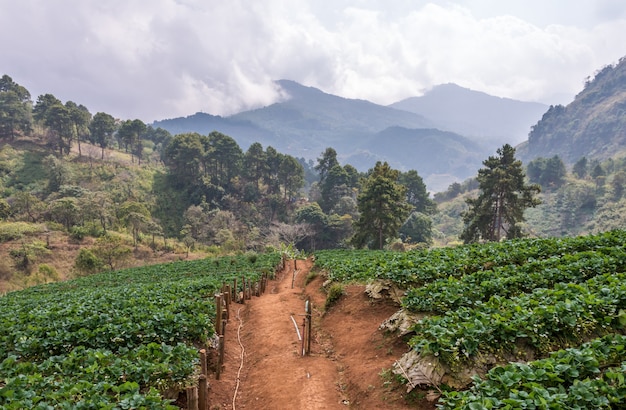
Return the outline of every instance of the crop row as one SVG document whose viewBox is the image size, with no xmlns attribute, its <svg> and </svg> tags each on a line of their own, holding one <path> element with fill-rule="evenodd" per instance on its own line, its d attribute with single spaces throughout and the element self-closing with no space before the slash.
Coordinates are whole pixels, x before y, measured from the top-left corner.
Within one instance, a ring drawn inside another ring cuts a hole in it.
<svg viewBox="0 0 626 410">
<path fill-rule="evenodd" d="M 565 409 L 604 409 L 621 408 L 626 398 L 626 337 L 619 335 L 608 335 L 578 347 L 554 352 L 547 358 L 527 363 L 511 363 L 505 366 L 492 368 L 486 375 L 484 380 L 477 377 L 469 390 L 461 392 L 445 392 L 440 400 L 441 409 L 516 409 L 520 408 Z"/>
<path fill-rule="evenodd" d="M 494 295 L 509 297 L 532 291 L 537 288 L 550 288 L 561 282 L 579 283 L 601 274 L 626 271 L 626 250 L 622 247 L 607 247 L 560 256 L 555 256 L 545 259 L 532 260 L 522 266 L 514 265 L 501 266 L 456 278 L 452 277 L 431 282 L 421 287 L 409 289 L 403 301 L 403 306 L 410 311 L 441 313 L 464 306 L 472 306 L 478 301 L 486 301 Z"/>
<path fill-rule="evenodd" d="M 591 251 L 603 248 L 619 247 L 626 243 L 626 231 L 612 231 L 596 235 L 568 238 L 549 238 L 519 239 L 494 243 L 465 245 L 452 248 L 443 248 L 405 252 L 329 250 L 316 252 L 316 266 L 327 271 L 330 279 L 343 282 L 363 282 L 374 279 L 388 279 L 405 288 L 417 287 L 436 280 L 452 277 L 457 278 L 480 271 L 511 265 L 521 266 L 532 261 L 556 257 L 561 257 L 578 252 Z"/>
<path fill-rule="evenodd" d="M 624 325 L 626 302 L 626 273 L 597 276 L 582 284 L 558 284 L 552 289 L 537 289 L 533 292 L 510 298 L 495 296 L 484 303 L 479 301 L 472 307 L 461 307 L 442 316 L 432 316 L 421 320 L 414 325 L 415 335 L 409 344 L 419 352 L 439 356 L 443 362 L 453 366 L 478 355 L 497 354 L 515 354 L 519 349 L 518 342 L 523 342 L 541 354 L 569 345 L 577 345 L 591 335 L 608 333 Z"/>
<path fill-rule="evenodd" d="M 196 349 L 180 344 L 173 346 L 150 343 L 134 349 L 124 349 L 115 353 L 105 349 L 87 349 L 83 347 L 77 347 L 67 354 L 50 357 L 39 363 L 24 361 L 12 355 L 0 363 L 0 369 L 4 384 L 0 390 L 0 407 L 4 409 L 46 408 L 94 408 L 103 409 L 128 408 L 173 409 L 169 402 L 161 398 L 160 391 L 182 385 L 193 372 L 198 362 Z M 141 386 L 151 386 L 147 390 Z"/>
<path fill-rule="evenodd" d="M 263 273 L 273 270 L 280 260 L 279 254 L 191 261 L 150 266 L 100 274 L 75 280 L 36 287 L 0 297 L 0 360 L 7 369 L 17 363 L 22 373 L 0 372 L 0 398 L 4 400 L 2 408 L 36 408 L 27 403 L 56 403 L 51 408 L 75 408 L 75 403 L 82 403 L 97 390 L 105 396 L 98 405 L 90 402 L 85 408 L 109 408 L 107 402 L 117 403 L 127 400 L 137 403 L 156 397 L 165 384 L 164 379 L 180 384 L 191 377 L 197 356 L 195 345 L 205 343 L 214 333 L 214 295 L 224 282 L 231 283 L 233 279 L 257 280 Z M 144 405 L 125 405 L 113 408 L 136 408 Z M 170 358 L 174 354 L 181 357 L 180 362 Z"/>
</svg>

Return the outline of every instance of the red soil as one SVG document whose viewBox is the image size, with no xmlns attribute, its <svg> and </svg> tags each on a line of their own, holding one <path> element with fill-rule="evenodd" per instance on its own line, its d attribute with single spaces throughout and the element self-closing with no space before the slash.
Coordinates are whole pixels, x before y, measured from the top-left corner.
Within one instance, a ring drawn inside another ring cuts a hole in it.
<svg viewBox="0 0 626 410">
<path fill-rule="evenodd" d="M 324 314 L 325 294 L 322 290 L 323 277 L 319 276 L 305 287 L 304 283 L 313 262 L 298 260 L 297 275 L 292 289 L 294 262 L 290 261 L 282 272 L 278 273 L 276 279 L 269 282 L 265 294 L 247 301 L 245 305 L 231 304 L 231 316 L 225 335 L 225 361 L 220 380 L 210 380 L 210 409 L 343 409 L 347 408 L 368 409 L 434 409 L 434 405 L 414 394 L 408 399 L 404 397 L 404 387 L 394 382 L 389 370 L 393 364 L 407 349 L 406 343 L 392 335 L 386 335 L 377 329 L 380 323 L 396 311 L 398 307 L 388 300 L 374 301 L 365 295 L 363 286 L 352 285 L 345 288 L 345 295 Z M 308 296 L 312 299 L 313 315 L 311 355 L 301 356 L 301 344 L 290 316 L 293 316 L 302 334 L 304 300 Z M 240 341 L 244 348 L 242 355 Z"/>
</svg>

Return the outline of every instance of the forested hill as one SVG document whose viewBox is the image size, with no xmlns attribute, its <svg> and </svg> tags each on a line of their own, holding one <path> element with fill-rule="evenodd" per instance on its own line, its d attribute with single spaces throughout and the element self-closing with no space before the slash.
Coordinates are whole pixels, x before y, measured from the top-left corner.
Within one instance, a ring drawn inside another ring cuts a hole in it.
<svg viewBox="0 0 626 410">
<path fill-rule="evenodd" d="M 617 65 L 608 65 L 597 72 L 593 79 L 587 81 L 584 88 L 568 106 L 551 106 L 538 123 L 532 127 L 528 141 L 519 146 L 517 151 L 520 158 L 526 161 L 539 157 L 549 157 L 557 155 L 566 163 L 571 164 L 582 158 L 604 160 L 618 155 L 626 151 L 626 58 L 622 58 Z"/>
</svg>

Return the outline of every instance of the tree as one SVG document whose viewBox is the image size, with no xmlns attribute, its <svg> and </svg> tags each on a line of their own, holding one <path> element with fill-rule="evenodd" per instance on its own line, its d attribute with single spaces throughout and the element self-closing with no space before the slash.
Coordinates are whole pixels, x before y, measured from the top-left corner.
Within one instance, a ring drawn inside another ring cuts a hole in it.
<svg viewBox="0 0 626 410">
<path fill-rule="evenodd" d="M 12 141 L 18 132 L 22 132 L 26 134 L 30 133 L 32 126 L 32 107 L 31 96 L 27 89 L 14 82 L 8 75 L 4 75 L 0 80 L 0 139 L 9 137 Z"/>
<path fill-rule="evenodd" d="M 293 157 L 289 155 L 283 155 L 278 170 L 278 179 L 283 188 L 285 199 L 290 199 L 296 196 L 299 191 L 304 185 L 304 170 L 301 164 Z"/>
<path fill-rule="evenodd" d="M 10 199 L 11 211 L 15 218 L 22 220 L 26 220 L 34 223 L 39 221 L 43 212 L 44 212 L 46 207 L 45 203 L 29 192 L 23 191 L 17 191 Z"/>
<path fill-rule="evenodd" d="M 70 109 L 69 109 L 60 102 L 49 107 L 45 114 L 44 123 L 50 130 L 49 141 L 53 148 L 58 148 L 60 156 L 64 154 L 69 154 L 71 147 L 71 143 L 74 136 L 74 123 Z"/>
<path fill-rule="evenodd" d="M 41 123 L 44 123 L 51 107 L 55 105 L 63 105 L 61 101 L 51 94 L 44 94 L 39 96 L 35 104 L 33 111 L 33 116 L 35 120 Z"/>
<path fill-rule="evenodd" d="M 89 126 L 92 116 L 88 109 L 82 105 L 78 105 L 71 101 L 66 101 L 65 107 L 68 109 L 73 128 L 72 131 L 72 138 L 76 139 L 78 147 L 79 156 L 82 156 L 81 141 L 87 139 L 89 135 Z"/>
<path fill-rule="evenodd" d="M 133 245 L 137 248 L 139 235 L 143 229 L 147 226 L 147 224 L 150 219 L 150 212 L 143 203 L 132 201 L 126 201 L 120 208 L 120 218 L 131 230 L 133 241 Z"/>
<path fill-rule="evenodd" d="M 587 174 L 587 159 L 586 157 L 582 157 L 573 165 L 572 172 L 579 178 L 585 178 Z"/>
<path fill-rule="evenodd" d="M 408 203 L 414 207 L 414 212 L 419 212 L 425 214 L 432 214 L 436 212 L 436 203 L 431 199 L 421 176 L 414 170 L 409 170 L 408 172 L 399 174 L 399 183 L 406 187 L 406 199 Z"/>
<path fill-rule="evenodd" d="M 624 190 L 626 186 L 626 171 L 617 171 L 613 176 L 611 181 L 611 185 L 613 189 L 613 193 L 616 200 L 619 200 L 623 196 Z"/>
<path fill-rule="evenodd" d="M 92 251 L 100 260 L 112 270 L 119 266 L 125 260 L 131 255 L 131 249 L 123 243 L 123 241 L 121 237 L 115 235 L 107 234 L 97 239 L 92 250 Z"/>
<path fill-rule="evenodd" d="M 373 170 L 365 182 L 363 189 L 357 199 L 360 216 L 354 225 L 356 231 L 352 241 L 355 246 L 361 247 L 369 243 L 379 249 L 383 248 L 387 240 L 391 239 L 397 235 L 399 229 L 405 221 L 413 207 L 406 201 L 406 188 L 398 182 L 399 171 L 393 169 L 386 163 L 377 162 Z"/>
<path fill-rule="evenodd" d="M 168 145 L 165 151 L 165 161 L 171 174 L 177 182 L 179 186 L 188 187 L 194 185 L 203 172 L 202 166 L 204 163 L 205 150 L 204 145 L 206 138 L 197 133 L 177 134 Z"/>
<path fill-rule="evenodd" d="M 326 171 L 324 179 L 319 184 L 321 196 L 321 202 L 320 204 L 323 210 L 328 213 L 339 201 L 342 197 L 350 195 L 351 191 L 350 187 L 348 186 L 349 180 L 349 176 L 345 169 L 340 165 L 336 163 L 333 167 Z"/>
<path fill-rule="evenodd" d="M 318 163 L 314 168 L 319 174 L 320 178 L 320 183 L 323 183 L 329 170 L 333 168 L 335 165 L 339 165 L 337 158 L 337 153 L 334 149 L 329 147 L 323 152 L 321 157 L 317 159 Z"/>
<path fill-rule="evenodd" d="M 311 228 L 311 232 L 304 245 L 304 249 L 313 250 L 320 248 L 324 248 L 323 240 L 318 237 L 319 234 L 325 232 L 328 224 L 328 217 L 322 210 L 318 203 L 314 202 L 299 208 L 296 212 L 296 224 L 306 224 Z"/>
<path fill-rule="evenodd" d="M 294 247 L 300 242 L 309 237 L 314 233 L 314 229 L 310 224 L 306 223 L 287 224 L 280 222 L 275 222 L 270 226 L 270 231 L 277 240 L 277 242 L 281 241 L 289 246 Z"/>
<path fill-rule="evenodd" d="M 103 261 L 94 254 L 91 250 L 85 248 L 81 248 L 75 260 L 74 267 L 79 276 L 91 275 L 97 273 L 101 270 L 103 265 Z"/>
<path fill-rule="evenodd" d="M 235 140 L 227 135 L 214 131 L 209 134 L 208 139 L 209 149 L 205 149 L 206 161 L 208 168 L 208 173 L 211 177 L 214 184 L 223 188 L 229 188 L 232 180 L 235 176 L 240 174 L 243 157 L 243 152 Z"/>
<path fill-rule="evenodd" d="M 104 159 L 104 154 L 105 150 L 111 143 L 113 135 L 116 130 L 116 123 L 114 118 L 109 114 L 102 112 L 98 112 L 93 117 L 89 125 L 90 135 L 90 142 L 98 145 L 101 149 L 101 159 Z"/>
<path fill-rule="evenodd" d="M 540 157 L 530 162 L 527 167 L 527 175 L 530 182 L 537 183 L 544 187 L 558 188 L 564 183 L 564 179 L 566 175 L 566 168 L 559 156 L 556 155 L 549 159 Z"/>
<path fill-rule="evenodd" d="M 59 191 L 63 185 L 68 185 L 74 177 L 71 168 L 67 162 L 54 156 L 55 155 L 50 154 L 43 159 L 43 164 L 48 177 L 48 190 L 50 193 Z"/>
<path fill-rule="evenodd" d="M 481 194 L 475 199 L 469 198 L 465 201 L 469 206 L 468 210 L 462 214 L 465 227 L 460 237 L 466 243 L 476 242 L 480 240 L 493 241 L 498 241 L 504 236 L 509 239 L 523 236 L 519 224 L 525 220 L 523 214 L 527 208 L 537 206 L 541 202 L 535 197 L 540 191 L 538 184 L 526 185 L 524 180 L 525 176 L 523 170 L 521 161 L 515 159 L 515 150 L 510 144 L 506 144 L 497 150 L 498 156 L 491 156 L 482 163 L 486 166 L 479 170 L 477 178 Z"/>
<path fill-rule="evenodd" d="M 49 208 L 50 215 L 53 220 L 64 225 L 68 232 L 72 226 L 76 224 L 79 218 L 80 210 L 76 198 L 69 197 L 65 197 L 53 201 L 50 203 Z"/>
<path fill-rule="evenodd" d="M 421 212 L 414 211 L 402 226 L 399 231 L 404 237 L 407 242 L 432 244 L 432 221 L 429 216 Z"/>
<path fill-rule="evenodd" d="M 250 202 L 257 199 L 259 194 L 259 182 L 263 176 L 267 171 L 267 160 L 266 155 L 261 144 L 257 142 L 251 144 L 244 156 L 243 162 L 244 166 L 243 168 L 244 176 L 250 188 L 246 192 L 246 197 Z"/>
<path fill-rule="evenodd" d="M 125 120 L 120 126 L 118 132 L 118 137 L 124 145 L 127 152 L 130 146 L 131 156 L 131 161 L 135 162 L 133 157 L 137 157 L 139 164 L 141 163 L 143 148 L 142 139 L 148 128 L 144 122 L 138 119 L 134 120 Z"/>
</svg>

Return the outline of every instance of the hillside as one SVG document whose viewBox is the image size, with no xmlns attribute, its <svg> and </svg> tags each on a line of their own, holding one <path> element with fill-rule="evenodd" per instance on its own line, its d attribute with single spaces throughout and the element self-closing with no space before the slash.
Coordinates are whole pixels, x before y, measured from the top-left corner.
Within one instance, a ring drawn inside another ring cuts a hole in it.
<svg viewBox="0 0 626 410">
<path fill-rule="evenodd" d="M 163 167 L 156 163 L 139 165 L 131 161 L 130 155 L 120 151 L 109 149 L 105 150 L 105 161 L 100 161 L 91 155 L 100 156 L 100 149 L 88 144 L 83 144 L 83 157 L 74 152 L 61 161 L 51 161 L 48 149 L 36 138 L 24 138 L 12 142 L 0 144 L 0 187 L 4 195 L 2 202 L 10 207 L 9 217 L 0 221 L 0 294 L 34 285 L 68 279 L 80 274 L 74 265 L 82 249 L 94 249 L 96 243 L 103 233 L 96 216 L 99 212 L 107 221 L 107 232 L 121 238 L 126 253 L 116 264 L 117 268 L 148 265 L 185 259 L 196 259 L 206 257 L 207 253 L 203 251 L 191 251 L 175 238 L 166 238 L 160 235 L 143 236 L 135 246 L 129 232 L 113 220 L 120 211 L 120 205 L 129 197 L 141 199 L 148 207 L 155 197 L 151 195 L 155 178 L 163 171 Z M 59 187 L 60 192 L 50 194 L 45 200 L 41 200 L 50 188 L 51 177 L 56 171 L 63 175 L 65 185 Z M 77 224 L 68 229 L 59 221 L 67 218 Z M 60 204 L 66 204 L 71 214 L 62 216 Z"/>
<path fill-rule="evenodd" d="M 588 159 L 604 160 L 625 151 L 626 139 L 626 59 L 622 58 L 618 64 L 606 66 L 597 72 L 593 79 L 588 80 L 584 88 L 568 106 L 552 106 L 532 128 L 527 142 L 520 145 L 517 153 L 525 162 L 538 157 L 560 156 L 566 163 L 571 164 L 584 156 Z"/>
<path fill-rule="evenodd" d="M 390 107 L 421 114 L 436 123 L 438 128 L 460 134 L 481 142 L 494 149 L 502 146 L 505 142 L 515 145 L 527 139 L 531 125 L 535 123 L 548 108 L 545 104 L 521 101 L 498 97 L 461 87 L 455 84 L 443 84 L 433 87 L 422 96 L 408 98 L 390 105 Z"/>
</svg>

